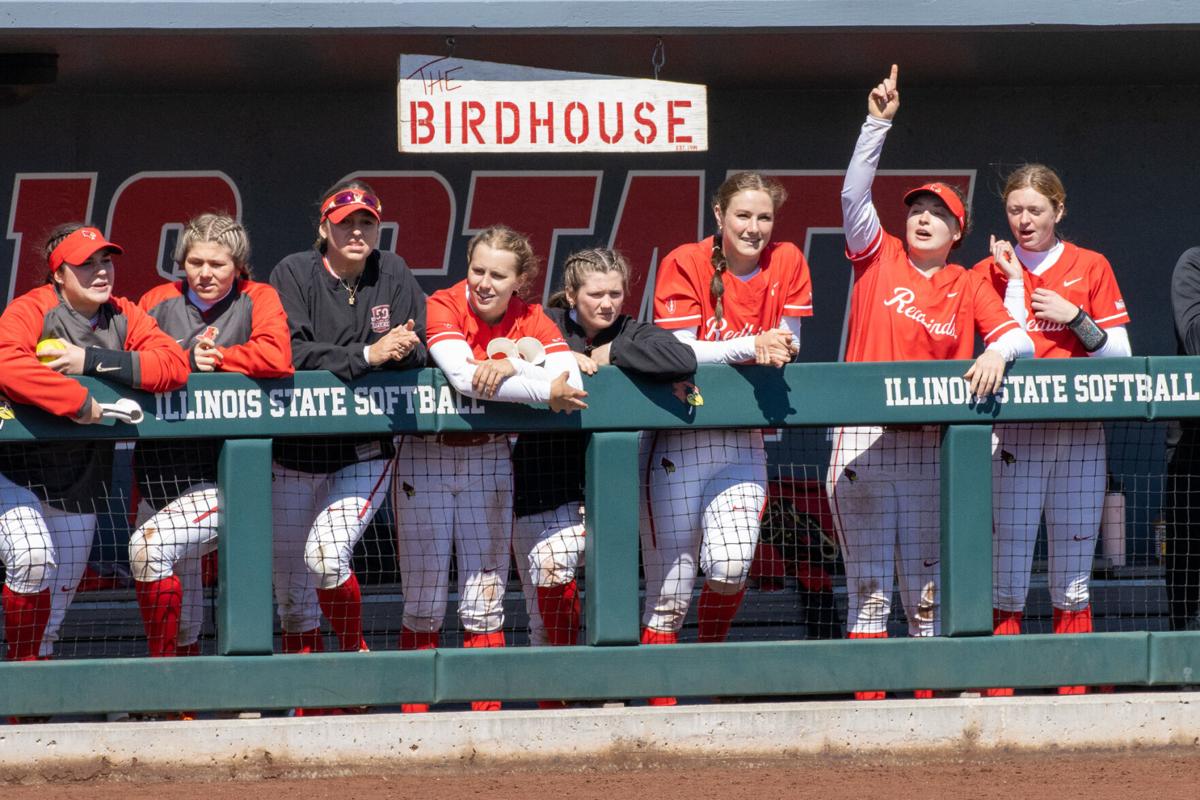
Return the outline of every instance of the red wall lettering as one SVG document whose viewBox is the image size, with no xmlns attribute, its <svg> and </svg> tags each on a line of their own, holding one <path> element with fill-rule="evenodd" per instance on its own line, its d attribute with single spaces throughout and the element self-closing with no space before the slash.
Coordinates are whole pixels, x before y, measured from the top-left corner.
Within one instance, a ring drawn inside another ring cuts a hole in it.
<svg viewBox="0 0 1200 800">
<path fill-rule="evenodd" d="M 393 252 L 403 257 L 412 271 L 419 275 L 446 275 L 450 265 L 450 251 L 456 214 L 455 199 L 450 186 L 439 173 L 422 171 L 382 171 L 352 174 L 346 178 L 359 178 L 375 189 L 383 207 L 382 225 L 393 230 Z M 465 274 L 465 264 L 460 270 Z"/>
<path fill-rule="evenodd" d="M 161 267 L 172 259 L 173 253 L 165 251 L 168 245 L 167 232 L 181 230 L 183 222 L 197 214 L 213 211 L 225 212 L 241 219 L 241 199 L 236 185 L 224 172 L 143 172 L 134 174 L 118 187 L 110 203 L 107 229 L 110 240 L 122 246 L 125 254 L 117 260 L 116 290 L 119 295 L 135 299 L 151 288 L 174 277 L 172 272 Z"/>
<path fill-rule="evenodd" d="M 57 225 L 70 221 L 89 222 L 91 214 L 96 173 L 18 173 L 15 177 L 7 235 L 14 243 L 14 256 L 5 303 L 43 283 L 46 275 L 47 263 L 41 251 L 47 234 Z"/>
<path fill-rule="evenodd" d="M 652 316 L 653 283 L 657 266 L 663 257 L 680 244 L 698 240 L 701 235 L 704 206 L 704 171 L 680 172 L 643 172 L 631 171 L 627 178 L 610 237 L 610 246 L 618 250 L 629 260 L 632 274 L 623 312 L 648 321 Z"/>
<path fill-rule="evenodd" d="M 547 278 L 559 259 L 555 253 L 557 237 L 561 234 L 592 234 L 594 230 L 602 172 L 495 172 L 475 171 L 472 176 L 463 233 L 471 235 L 493 224 L 503 223 L 530 236 L 535 253 L 543 260 L 544 266 L 525 295 L 535 302 L 545 302 L 554 281 Z M 455 266 L 454 275 L 465 273 L 465 265 Z"/>
</svg>

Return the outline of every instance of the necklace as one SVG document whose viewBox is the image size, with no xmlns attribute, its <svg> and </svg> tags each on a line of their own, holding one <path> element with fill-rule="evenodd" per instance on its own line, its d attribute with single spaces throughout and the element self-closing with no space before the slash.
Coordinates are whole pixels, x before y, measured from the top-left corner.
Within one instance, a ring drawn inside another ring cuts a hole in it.
<svg viewBox="0 0 1200 800">
<path fill-rule="evenodd" d="M 329 273 L 338 280 L 342 287 L 347 291 L 348 297 L 348 304 L 353 307 L 356 302 L 356 294 L 359 288 L 362 278 L 363 272 L 360 271 L 352 284 L 336 273 L 331 266 L 327 258 L 323 257 L 322 260 L 324 266 Z"/>
</svg>

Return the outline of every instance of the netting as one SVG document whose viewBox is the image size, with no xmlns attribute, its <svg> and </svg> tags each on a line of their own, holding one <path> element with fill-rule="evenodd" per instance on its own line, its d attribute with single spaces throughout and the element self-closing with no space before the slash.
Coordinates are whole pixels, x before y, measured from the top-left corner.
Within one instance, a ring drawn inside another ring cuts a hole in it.
<svg viewBox="0 0 1200 800">
<path fill-rule="evenodd" d="M 296 446 L 273 470 L 277 650 L 330 649 L 564 644 L 584 642 L 585 578 L 581 462 L 584 440 L 579 434 L 398 438 L 360 460 L 330 469 L 329 448 Z M 644 437 L 639 497 L 612 500 L 638 503 L 642 515 L 643 626 L 681 641 L 831 639 L 852 634 L 902 636 L 938 632 L 939 428 L 790 429 L 766 447 L 753 431 L 680 431 Z M 3 487 L 6 645 L 10 655 L 60 658 L 215 653 L 216 529 L 215 442 L 172 442 L 168 445 L 7 446 Z M 997 425 L 993 458 L 995 608 L 998 632 L 1196 630 L 1200 588 L 1200 455 L 1191 428 L 1169 453 L 1165 423 Z M 350 575 L 362 600 L 355 619 Z"/>
</svg>

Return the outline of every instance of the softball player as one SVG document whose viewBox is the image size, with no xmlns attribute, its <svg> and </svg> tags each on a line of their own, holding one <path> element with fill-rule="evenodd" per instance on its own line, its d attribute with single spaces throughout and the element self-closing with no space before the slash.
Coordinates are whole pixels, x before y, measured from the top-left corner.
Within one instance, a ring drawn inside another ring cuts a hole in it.
<svg viewBox="0 0 1200 800">
<path fill-rule="evenodd" d="M 649 519 L 641 532 L 647 595 L 641 642 L 648 644 L 674 644 L 689 608 L 699 565 L 706 577 L 699 604 L 699 641 L 722 642 L 740 605 L 759 534 L 759 520 L 766 501 L 766 457 L 760 430 L 660 431 L 654 438 L 648 461 Z M 692 347 L 699 363 L 756 364 L 783 367 L 799 353 L 801 318 L 812 315 L 812 293 L 808 266 L 800 250 L 791 243 L 771 243 L 772 224 L 787 195 L 780 183 L 757 173 L 745 172 L 728 177 L 712 199 L 717 235 L 676 249 L 659 266 L 655 291 L 654 321 Z M 674 698 L 653 698 L 652 705 L 674 705 Z"/>
<path fill-rule="evenodd" d="M 398 527 L 398 556 L 405 598 L 401 647 L 407 650 L 437 648 L 446 607 L 451 549 L 457 554 L 459 615 L 464 632 L 463 647 L 504 647 L 503 602 L 512 534 L 512 468 L 507 437 L 499 434 L 444 434 L 437 437 L 402 437 L 397 457 L 394 498 Z M 537 272 L 537 261 L 527 237 L 504 226 L 490 226 L 469 242 L 467 279 L 431 295 L 427 307 L 427 337 L 431 357 L 459 394 L 482 399 L 529 403 L 548 403 L 553 410 L 567 412 L 586 407 L 578 367 L 559 331 L 538 305 L 528 305 L 517 296 Z M 544 367 L 514 357 L 489 359 L 489 346 L 502 339 L 514 341 L 532 336 L 544 351 Z M 474 701 L 473 710 L 498 710 L 498 701 Z M 428 711 L 425 704 L 404 704 L 404 712 Z"/>
<path fill-rule="evenodd" d="M 278 291 L 288 318 L 294 367 L 298 370 L 326 369 L 345 381 L 378 369 L 394 370 L 421 367 L 427 352 L 419 333 L 424 330 L 425 296 L 401 257 L 379 251 L 381 205 L 373 190 L 361 181 L 347 181 L 330 188 L 321 201 L 316 247 L 287 257 L 270 274 L 270 284 Z M 367 649 L 362 636 L 361 591 L 351 565 L 352 551 L 379 508 L 389 484 L 394 449 L 390 437 L 361 435 L 275 440 L 273 485 L 275 593 L 283 630 L 284 653 L 323 650 L 319 614 L 326 616 L 344 652 Z M 320 609 L 311 601 L 314 588 Z"/>
<path fill-rule="evenodd" d="M 994 632 L 999 635 L 1020 633 L 1039 522 L 1045 513 L 1048 545 L 1048 576 L 1055 633 L 1079 633 L 1092 631 L 1089 582 L 1105 490 L 1107 468 L 1103 425 L 1099 422 L 998 424 L 993 462 L 994 514 Z M 992 256 L 979 262 L 999 292 L 1013 284 L 1007 274 L 1015 263 L 1022 273 L 1028 330 L 1038 358 L 1107 357 L 1132 355 L 1125 324 L 1131 321 L 1109 262 L 1103 256 L 1060 239 L 1055 228 L 1065 214 L 1065 190 L 1057 173 L 1042 164 L 1028 164 L 1014 171 L 1007 179 L 1002 196 L 1015 245 L 992 237 Z M 1086 686 L 1060 687 L 1059 694 L 1085 694 Z M 1012 688 L 986 689 L 987 696 L 1011 696 Z"/>
<path fill-rule="evenodd" d="M 72 375 L 97 376 L 145 391 L 168 391 L 187 382 L 187 359 L 178 345 L 132 302 L 112 294 L 115 274 L 112 255 L 123 252 L 94 227 L 70 222 L 52 231 L 46 244 L 49 271 L 46 284 L 14 300 L 0 317 L 0 390 L 10 399 L 87 425 L 101 421 L 101 406 Z M 114 444 L 102 441 L 7 443 L 0 453 L 0 557 L 6 568 L 3 602 L 8 659 L 27 660 L 51 656 L 60 626 L 87 564 L 97 523 L 96 502 L 108 495 Z M 40 355 L 50 362 L 40 363 L 36 345 L 44 339 L 60 339 L 61 347 L 42 348 Z"/>
<path fill-rule="evenodd" d="M 957 190 L 939 182 L 917 187 L 904 196 L 908 209 L 904 242 L 883 230 L 872 200 L 871 187 L 885 138 L 899 105 L 895 64 L 889 77 L 870 92 L 866 118 L 845 177 L 842 196 L 847 255 L 854 266 L 846 362 L 966 359 L 972 354 L 975 331 L 987 346 L 965 375 L 974 396 L 988 396 L 1000 387 L 1006 364 L 1016 357 L 1032 355 L 1032 343 L 984 276 L 947 261 L 968 229 L 967 210 Z M 939 631 L 939 427 L 908 428 L 863 426 L 836 429 L 827 487 L 843 549 L 848 597 L 849 638 L 886 638 L 894 578 L 897 574 L 911 636 L 933 636 Z M 1013 268 L 1006 298 L 1009 307 L 1021 314 L 1024 300 L 1019 268 Z M 857 692 L 857 699 L 882 699 L 883 692 Z"/>
<path fill-rule="evenodd" d="M 521 434 L 513 451 L 515 498 L 514 549 L 529 612 L 531 645 L 574 645 L 577 640 L 581 608 L 574 573 L 583 560 L 584 456 L 589 436 L 582 434 L 531 434 Z M 614 365 L 654 380 L 675 381 L 695 372 L 696 358 L 690 347 L 655 325 L 640 323 L 621 312 L 628 287 L 629 266 L 624 257 L 612 250 L 590 249 L 570 255 L 563 266 L 563 289 L 553 296 L 545 312 L 557 326 L 585 374 L 593 375 L 601 366 Z"/>
<path fill-rule="evenodd" d="M 225 214 L 203 214 L 189 221 L 180 235 L 174 259 L 186 278 L 151 289 L 139 300 L 139 306 L 157 321 L 161 329 L 187 349 L 193 370 L 199 372 L 235 372 L 258 378 L 282 378 L 294 373 L 288 323 L 277 293 L 271 286 L 249 280 L 249 240 L 242 224 Z M 222 442 L 214 440 L 169 441 L 154 440 L 139 443 L 135 456 L 135 472 L 141 503 L 141 522 L 130 538 L 129 558 L 151 657 L 197 653 L 201 622 L 201 557 L 216 548 L 219 523 L 217 464 Z"/>
</svg>

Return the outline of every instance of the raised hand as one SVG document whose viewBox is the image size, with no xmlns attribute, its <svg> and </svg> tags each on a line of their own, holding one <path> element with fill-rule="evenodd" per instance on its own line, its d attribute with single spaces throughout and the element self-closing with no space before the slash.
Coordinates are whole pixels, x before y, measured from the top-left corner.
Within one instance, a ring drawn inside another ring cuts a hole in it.
<svg viewBox="0 0 1200 800">
<path fill-rule="evenodd" d="M 870 116 L 880 119 L 889 120 L 893 119 L 899 107 L 900 101 L 898 88 L 898 65 L 892 64 L 890 75 L 870 91 L 868 102 L 868 112 Z"/>
<path fill-rule="evenodd" d="M 1007 240 L 999 239 L 992 235 L 989 242 L 989 247 L 994 261 L 1009 279 L 1021 277 L 1023 268 L 1016 256 L 1013 246 Z"/>
<path fill-rule="evenodd" d="M 1055 291 L 1044 288 L 1037 288 L 1031 294 L 1031 307 L 1037 319 L 1066 324 L 1072 321 L 1080 311 L 1080 309 Z"/>
</svg>

